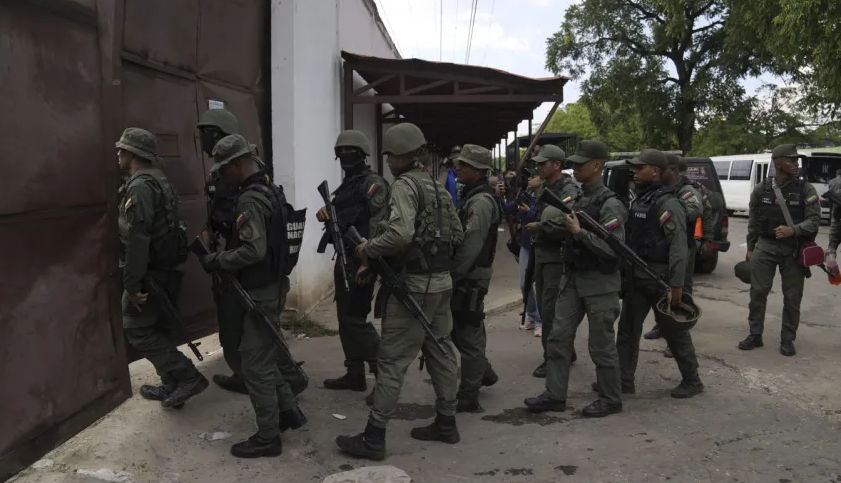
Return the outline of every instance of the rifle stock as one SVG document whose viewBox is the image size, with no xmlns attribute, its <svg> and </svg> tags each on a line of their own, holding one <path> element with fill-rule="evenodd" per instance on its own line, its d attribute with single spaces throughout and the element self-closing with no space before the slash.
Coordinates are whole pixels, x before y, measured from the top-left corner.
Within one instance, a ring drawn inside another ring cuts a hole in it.
<svg viewBox="0 0 841 483">
<path fill-rule="evenodd" d="M 646 275 L 659 284 L 664 291 L 670 291 L 670 286 L 659 276 L 651 270 L 647 263 L 638 256 L 628 245 L 604 228 L 599 222 L 595 220 L 585 212 L 581 211 L 574 211 L 564 203 L 555 193 L 548 189 L 544 189 L 540 197 L 542 201 L 560 210 L 566 214 L 570 214 L 575 213 L 582 226 L 593 233 L 608 244 L 619 256 L 625 259 L 638 268 L 640 268 Z"/>
<path fill-rule="evenodd" d="M 318 185 L 317 189 L 323 200 L 328 213 L 328 218 L 326 221 L 327 232 L 320 242 L 317 251 L 322 254 L 326 247 L 328 233 L 333 242 L 334 247 L 340 267 L 340 273 L 345 292 L 350 292 L 350 287 L 347 272 L 348 265 L 346 252 L 342 236 L 339 228 L 337 215 L 335 207 L 331 201 L 328 183 L 325 179 Z"/>
</svg>

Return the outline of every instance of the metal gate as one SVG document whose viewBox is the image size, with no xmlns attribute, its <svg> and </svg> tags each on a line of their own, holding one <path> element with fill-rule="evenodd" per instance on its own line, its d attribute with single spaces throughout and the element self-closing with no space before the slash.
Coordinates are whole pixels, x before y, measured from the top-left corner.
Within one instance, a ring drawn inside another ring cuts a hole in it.
<svg viewBox="0 0 841 483">
<path fill-rule="evenodd" d="M 264 0 L 7 0 L 0 4 L 0 131 L 4 134 L 0 149 L 0 386 L 0 480 L 4 480 L 115 407 L 131 394 L 122 332 L 116 274 L 116 190 L 118 183 L 114 143 L 122 128 L 133 124 L 150 130 L 158 136 L 163 168 L 182 196 L 182 213 L 192 234 L 198 232 L 205 218 L 203 187 L 207 164 L 200 152 L 195 126 L 199 114 L 210 105 L 223 105 L 239 116 L 243 132 L 269 158 L 268 68 L 268 2 Z M 180 307 L 193 337 L 216 331 L 208 279 L 191 260 L 183 284 Z"/>
</svg>

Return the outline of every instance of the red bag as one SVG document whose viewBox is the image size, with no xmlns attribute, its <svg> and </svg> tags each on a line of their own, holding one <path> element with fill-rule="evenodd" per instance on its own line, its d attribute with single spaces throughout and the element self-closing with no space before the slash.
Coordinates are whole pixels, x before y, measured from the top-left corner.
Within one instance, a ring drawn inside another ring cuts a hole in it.
<svg viewBox="0 0 841 483">
<path fill-rule="evenodd" d="M 824 263 L 825 258 L 825 253 L 823 249 L 814 242 L 803 242 L 799 248 L 798 259 L 799 264 L 804 267 L 808 267 Z"/>
</svg>

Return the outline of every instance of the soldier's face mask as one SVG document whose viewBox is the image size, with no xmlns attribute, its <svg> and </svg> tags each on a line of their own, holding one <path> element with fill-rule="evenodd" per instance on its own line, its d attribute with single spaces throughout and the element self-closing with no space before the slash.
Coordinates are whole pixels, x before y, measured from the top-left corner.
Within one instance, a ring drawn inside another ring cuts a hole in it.
<svg viewBox="0 0 841 483">
<path fill-rule="evenodd" d="M 352 169 L 357 167 L 366 160 L 363 152 L 357 149 L 351 148 L 344 148 L 340 147 L 335 150 L 336 157 L 338 158 L 343 169 Z"/>
<path fill-rule="evenodd" d="M 210 155 L 218 140 L 224 137 L 222 131 L 213 126 L 208 126 L 200 128 L 200 139 L 202 151 Z"/>
</svg>

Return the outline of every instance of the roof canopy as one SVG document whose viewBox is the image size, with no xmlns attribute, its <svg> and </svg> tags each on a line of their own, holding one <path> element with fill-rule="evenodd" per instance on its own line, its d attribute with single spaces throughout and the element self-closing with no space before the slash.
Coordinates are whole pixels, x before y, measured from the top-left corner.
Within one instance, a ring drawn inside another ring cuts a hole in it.
<svg viewBox="0 0 841 483">
<path fill-rule="evenodd" d="M 341 52 L 345 63 L 345 128 L 352 126 L 352 104 L 390 104 L 394 109 L 384 114 L 382 122 L 391 123 L 406 121 L 418 124 L 430 142 L 444 150 L 455 144 L 471 143 L 491 147 L 523 120 L 531 118 L 533 110 L 544 102 L 562 102 L 563 86 L 569 79 L 563 76 L 539 79 L 529 78 L 486 67 L 428 61 L 417 59 L 386 59 Z M 359 88 L 353 88 L 353 72 L 358 73 L 367 84 Z"/>
</svg>

